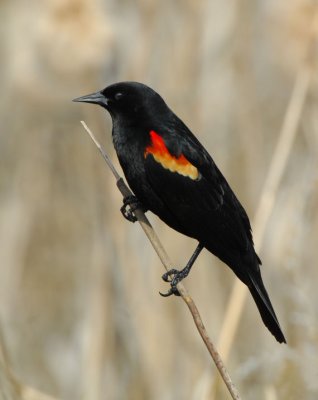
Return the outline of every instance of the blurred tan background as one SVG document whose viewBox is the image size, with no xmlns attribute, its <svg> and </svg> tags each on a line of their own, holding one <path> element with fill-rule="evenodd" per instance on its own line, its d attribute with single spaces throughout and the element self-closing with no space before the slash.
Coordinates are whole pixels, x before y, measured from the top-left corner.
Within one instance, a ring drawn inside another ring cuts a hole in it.
<svg viewBox="0 0 318 400">
<path fill-rule="evenodd" d="M 82 118 L 86 121 L 118 165 L 111 141 L 111 121 L 107 113 L 97 107 L 72 103 L 70 99 L 98 90 L 116 81 L 135 80 L 148 84 L 160 93 L 208 149 L 252 218 L 259 204 L 263 186 L 291 99 L 298 78 L 310 71 L 300 99 L 299 116 L 292 121 L 295 137 L 264 233 L 259 252 L 263 262 L 263 277 L 288 342 L 288 346 L 278 344 L 264 326 L 251 297 L 247 298 L 227 361 L 227 367 L 244 399 L 318 399 L 318 270 L 317 265 L 318 203 L 317 17 L 317 2 L 306 0 L 231 1 L 81 0 L 2 0 L 0 4 L 1 31 L 0 162 L 0 329 L 8 361 L 18 381 L 59 399 L 111 400 L 138 399 L 170 400 L 177 399 L 229 399 L 223 384 L 215 385 L 217 372 L 195 329 L 190 315 L 181 300 L 174 298 L 162 299 L 157 292 L 168 290 L 161 278 L 163 268 L 139 226 L 125 221 L 120 214 L 121 197 L 109 170 L 79 123 Z M 227 304 L 235 279 L 233 273 L 209 253 L 203 252 L 185 283 L 196 301 L 212 339 L 218 343 Z M 154 217 L 149 216 L 176 266 L 183 266 L 197 244 L 170 230 Z"/>
</svg>

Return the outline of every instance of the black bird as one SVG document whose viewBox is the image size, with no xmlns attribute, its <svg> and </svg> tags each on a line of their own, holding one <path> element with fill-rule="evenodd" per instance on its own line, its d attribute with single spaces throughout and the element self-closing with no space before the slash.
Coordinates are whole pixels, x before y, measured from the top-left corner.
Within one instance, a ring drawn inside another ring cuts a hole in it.
<svg viewBox="0 0 318 400">
<path fill-rule="evenodd" d="M 171 290 L 165 295 L 178 294 L 176 284 L 189 274 L 190 269 L 202 248 L 206 248 L 230 267 L 241 281 L 247 285 L 254 299 L 264 323 L 279 342 L 286 342 L 268 295 L 263 283 L 260 270 L 261 261 L 254 248 L 249 218 L 224 177 L 207 151 L 182 121 L 170 109 L 158 93 L 146 85 L 135 82 L 122 82 L 113 84 L 98 92 L 74 99 L 74 101 L 98 104 L 107 110 L 111 115 L 113 126 L 112 134 L 114 146 L 126 178 L 136 198 L 124 199 L 124 207 L 128 204 L 136 207 L 140 203 L 145 210 L 150 210 L 176 231 L 198 240 L 199 244 L 184 270 L 171 270 L 162 277 L 171 283 Z"/>
</svg>

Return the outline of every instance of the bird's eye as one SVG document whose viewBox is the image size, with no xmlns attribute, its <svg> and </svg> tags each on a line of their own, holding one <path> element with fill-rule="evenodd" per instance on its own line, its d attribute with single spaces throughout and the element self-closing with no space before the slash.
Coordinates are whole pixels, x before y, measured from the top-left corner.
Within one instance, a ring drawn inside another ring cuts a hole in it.
<svg viewBox="0 0 318 400">
<path fill-rule="evenodd" d="M 117 100 L 118 100 L 122 98 L 123 97 L 123 93 L 119 92 L 117 93 L 116 93 L 114 97 L 116 101 Z"/>
</svg>

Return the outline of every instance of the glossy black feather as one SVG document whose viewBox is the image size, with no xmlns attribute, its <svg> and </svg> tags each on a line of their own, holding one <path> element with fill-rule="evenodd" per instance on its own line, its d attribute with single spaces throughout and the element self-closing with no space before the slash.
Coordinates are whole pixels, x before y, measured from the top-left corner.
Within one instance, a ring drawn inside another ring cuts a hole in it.
<svg viewBox="0 0 318 400">
<path fill-rule="evenodd" d="M 160 96 L 149 87 L 135 82 L 124 82 L 109 86 L 98 94 L 93 94 L 91 100 L 88 96 L 78 100 L 100 104 L 110 112 L 113 122 L 113 141 L 119 160 L 131 189 L 146 208 L 153 212 L 172 228 L 199 241 L 207 249 L 227 264 L 248 287 L 253 297 L 265 324 L 279 342 L 286 342 L 262 280 L 259 266 L 261 262 L 254 249 L 250 223 L 247 214 L 209 154 L 187 127 L 169 108 Z M 167 169 L 151 155 L 144 152 L 151 143 L 150 131 L 155 131 L 162 139 L 170 154 L 177 158 L 183 155 L 199 172 L 198 179 L 193 179 Z"/>
</svg>

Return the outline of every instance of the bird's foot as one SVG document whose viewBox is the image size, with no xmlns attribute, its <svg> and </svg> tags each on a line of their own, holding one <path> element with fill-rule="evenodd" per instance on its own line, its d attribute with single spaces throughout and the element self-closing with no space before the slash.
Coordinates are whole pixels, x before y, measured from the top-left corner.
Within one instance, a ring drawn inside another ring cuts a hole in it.
<svg viewBox="0 0 318 400">
<path fill-rule="evenodd" d="M 168 297 L 172 295 L 180 296 L 180 294 L 177 288 L 177 284 L 183 280 L 188 275 L 189 271 L 190 270 L 186 267 L 180 271 L 176 269 L 172 269 L 166 272 L 166 273 L 162 275 L 162 279 L 166 282 L 169 282 L 171 286 L 167 293 L 163 293 L 159 292 L 161 296 L 166 297 Z"/>
<path fill-rule="evenodd" d="M 137 221 L 137 219 L 134 213 L 135 210 L 139 208 L 140 209 L 144 211 L 144 207 L 143 206 L 139 201 L 136 196 L 132 195 L 124 197 L 123 201 L 123 205 L 120 209 L 121 212 L 124 217 L 124 218 L 133 223 Z"/>
</svg>

